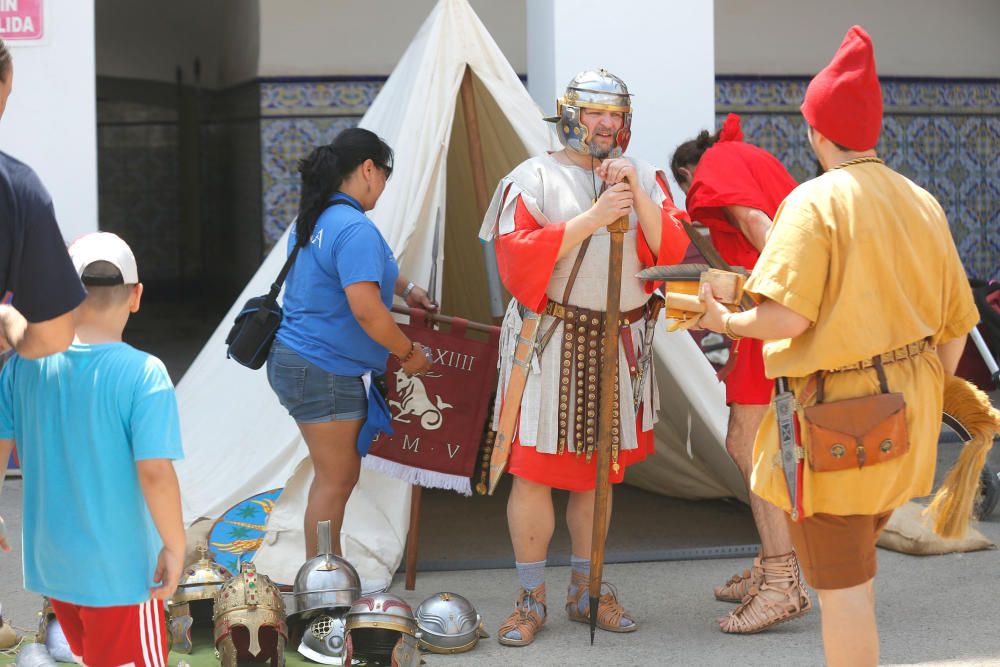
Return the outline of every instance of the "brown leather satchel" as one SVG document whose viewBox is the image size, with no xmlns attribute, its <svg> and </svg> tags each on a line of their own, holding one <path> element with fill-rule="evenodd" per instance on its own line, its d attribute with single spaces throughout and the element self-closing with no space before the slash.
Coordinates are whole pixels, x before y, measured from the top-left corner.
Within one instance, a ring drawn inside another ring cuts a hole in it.
<svg viewBox="0 0 1000 667">
<path fill-rule="evenodd" d="M 807 457 L 811 468 L 817 472 L 836 471 L 875 465 L 903 455 L 909 448 L 906 420 L 906 407 L 902 393 L 890 392 L 881 359 L 877 355 L 872 362 L 879 377 L 881 394 L 824 403 L 824 371 L 817 373 L 816 405 L 804 409 L 804 417 L 810 436 L 806 445 Z"/>
</svg>

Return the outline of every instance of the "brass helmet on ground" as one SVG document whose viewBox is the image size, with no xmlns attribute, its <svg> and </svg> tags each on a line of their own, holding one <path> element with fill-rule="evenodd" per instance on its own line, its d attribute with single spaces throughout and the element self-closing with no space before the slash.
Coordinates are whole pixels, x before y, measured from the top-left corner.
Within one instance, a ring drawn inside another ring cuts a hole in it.
<svg viewBox="0 0 1000 667">
<path fill-rule="evenodd" d="M 293 588 L 294 607 L 289 610 L 289 615 L 300 615 L 307 618 L 325 610 L 349 609 L 354 601 L 361 596 L 361 584 L 359 575 L 353 566 L 345 559 L 332 553 L 331 521 L 322 521 L 317 523 L 318 543 L 318 554 L 303 564 L 295 578 Z"/>
<path fill-rule="evenodd" d="M 347 649 L 347 659 L 360 658 L 369 661 L 390 662 L 401 667 L 419 666 L 420 660 L 416 637 L 417 626 L 410 606 L 400 598 L 386 593 L 364 596 L 355 601 L 346 615 Z"/>
<path fill-rule="evenodd" d="M 474 649 L 481 637 L 489 637 L 483 627 L 482 619 L 473 606 L 465 597 L 454 593 L 442 592 L 429 597 L 420 604 L 414 614 L 419 631 L 417 636 L 421 647 L 431 652 L 448 654 L 468 651 Z"/>
<path fill-rule="evenodd" d="M 566 147 L 581 154 L 603 159 L 620 157 L 627 148 L 631 134 L 631 96 L 624 81 L 602 68 L 580 72 L 568 83 L 564 96 L 557 99 L 556 116 L 545 119 L 555 123 L 559 141 Z M 581 121 L 582 109 L 618 112 L 623 113 L 623 125 L 616 134 L 613 146 L 606 155 L 591 150 L 588 128 Z"/>
<path fill-rule="evenodd" d="M 232 576 L 228 569 L 214 561 L 214 557 L 205 544 L 198 546 L 199 559 L 187 567 L 182 574 L 176 592 L 167 605 L 168 627 L 171 644 L 171 650 L 183 653 L 190 653 L 194 650 L 190 631 L 193 624 L 191 609 L 192 603 L 208 607 L 212 605 L 215 595 Z"/>
<path fill-rule="evenodd" d="M 307 658 L 318 663 L 333 665 L 345 665 L 350 663 L 346 659 L 346 641 L 345 620 L 343 612 L 338 614 L 330 613 L 323 613 L 313 619 L 305 631 L 297 651 Z"/>
<path fill-rule="evenodd" d="M 42 608 L 39 614 L 39 621 L 38 628 L 35 635 L 35 643 L 45 644 L 47 638 L 49 625 L 56 617 L 50 601 L 48 597 L 42 596 Z"/>
<path fill-rule="evenodd" d="M 258 574 L 252 561 L 240 564 L 240 573 L 227 581 L 215 597 L 214 608 L 214 635 L 216 650 L 223 667 L 236 667 L 237 661 L 270 662 L 271 667 L 284 667 L 284 648 L 288 638 L 285 610 L 279 590 L 266 575 Z"/>
</svg>

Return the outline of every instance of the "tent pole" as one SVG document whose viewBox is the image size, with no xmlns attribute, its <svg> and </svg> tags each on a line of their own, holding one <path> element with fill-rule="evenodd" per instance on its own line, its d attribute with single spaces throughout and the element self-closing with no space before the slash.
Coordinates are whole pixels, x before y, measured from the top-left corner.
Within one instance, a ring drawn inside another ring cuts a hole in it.
<svg viewBox="0 0 1000 667">
<path fill-rule="evenodd" d="M 422 487 L 415 484 L 411 488 L 411 503 L 408 533 L 406 547 L 406 566 L 405 589 L 409 591 L 414 590 L 417 571 L 416 567 L 417 563 L 419 535 L 419 526 L 421 513 Z"/>
<path fill-rule="evenodd" d="M 461 84 L 460 91 L 474 185 L 477 207 L 480 219 L 484 218 L 488 205 L 488 195 L 481 138 L 475 104 L 471 69 L 467 64 Z M 503 301 L 495 248 L 493 240 L 483 245 L 483 249 L 487 280 L 490 314 L 498 322 L 503 316 Z"/>
</svg>

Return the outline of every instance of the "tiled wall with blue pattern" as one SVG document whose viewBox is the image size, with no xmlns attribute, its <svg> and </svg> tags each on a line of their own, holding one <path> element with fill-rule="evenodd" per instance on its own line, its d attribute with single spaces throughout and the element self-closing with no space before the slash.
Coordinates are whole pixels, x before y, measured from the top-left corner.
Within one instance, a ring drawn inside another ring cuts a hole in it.
<svg viewBox="0 0 1000 667">
<path fill-rule="evenodd" d="M 947 214 L 963 261 L 970 276 L 983 279 L 1000 278 L 1000 81 L 889 79 L 884 79 L 885 123 L 878 150 L 888 164 L 937 196 Z M 380 80 L 262 82 L 261 87 L 261 147 L 263 199 L 263 231 L 266 245 L 272 245 L 295 215 L 298 198 L 297 162 L 314 146 L 332 140 L 342 129 L 356 125 L 384 83 Z M 716 83 L 716 105 L 719 123 L 730 111 L 742 115 L 745 138 L 775 154 L 799 181 L 813 176 L 817 166 L 806 139 L 804 122 L 798 111 L 808 81 L 807 77 L 771 77 L 719 76 Z"/>
<path fill-rule="evenodd" d="M 296 214 L 299 196 L 298 162 L 316 146 L 331 142 L 344 128 L 355 127 L 385 83 L 380 80 L 318 81 L 266 82 L 261 84 L 260 112 L 261 116 L 261 157 L 263 200 L 263 229 L 265 245 L 269 247 L 277 240 Z"/>
<path fill-rule="evenodd" d="M 925 80 L 885 78 L 882 82 L 885 111 L 882 136 L 877 148 L 886 163 L 935 195 L 947 214 L 955 240 L 969 276 L 981 279 L 1000 279 L 1000 81 Z M 730 111 L 740 114 L 746 140 L 762 147 L 777 156 L 797 180 L 804 180 L 814 175 L 817 165 L 807 141 L 805 123 L 798 110 L 809 80 L 805 77 L 791 78 L 720 76 L 716 82 L 716 109 L 719 124 Z"/>
</svg>

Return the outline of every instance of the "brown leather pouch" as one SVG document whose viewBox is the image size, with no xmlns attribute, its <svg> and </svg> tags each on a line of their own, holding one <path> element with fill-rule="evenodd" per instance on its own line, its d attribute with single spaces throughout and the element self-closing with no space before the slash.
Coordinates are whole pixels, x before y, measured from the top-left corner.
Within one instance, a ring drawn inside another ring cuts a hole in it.
<svg viewBox="0 0 1000 667">
<path fill-rule="evenodd" d="M 906 405 L 901 393 L 889 391 L 881 360 L 877 356 L 872 361 L 879 378 L 882 393 L 875 395 L 824 403 L 824 372 L 818 374 L 816 394 L 818 404 L 804 409 L 804 418 L 810 435 L 805 449 L 810 466 L 816 472 L 836 471 L 875 465 L 903 455 L 909 450 L 906 420 Z"/>
</svg>

